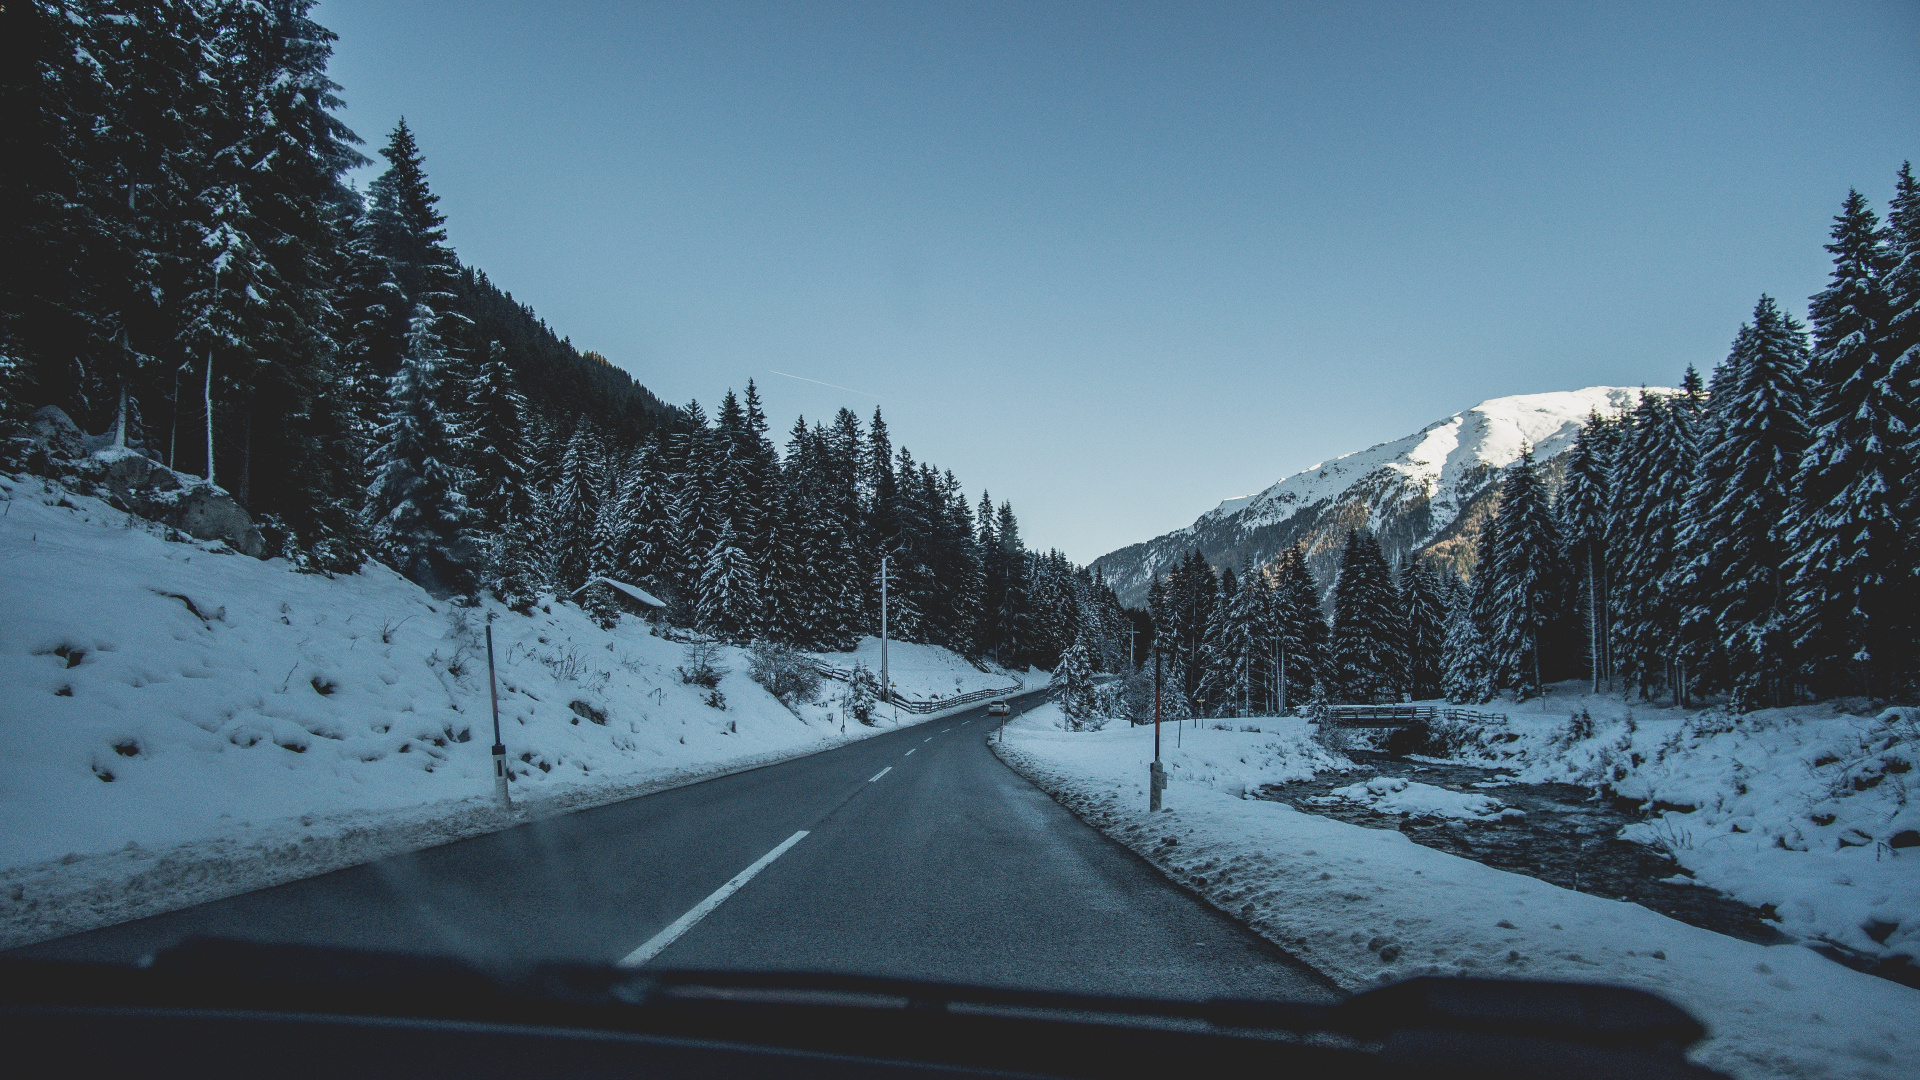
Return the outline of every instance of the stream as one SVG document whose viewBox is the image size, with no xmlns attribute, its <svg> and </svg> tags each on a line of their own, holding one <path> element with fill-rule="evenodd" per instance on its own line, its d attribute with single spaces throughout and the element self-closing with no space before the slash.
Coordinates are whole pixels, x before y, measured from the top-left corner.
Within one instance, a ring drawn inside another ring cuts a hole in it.
<svg viewBox="0 0 1920 1080">
<path fill-rule="evenodd" d="M 1372 828 L 1397 828 L 1416 843 L 1592 895 L 1633 902 L 1686 923 L 1753 942 L 1771 944 L 1788 940 L 1755 910 L 1706 887 L 1662 881 L 1685 872 L 1661 850 L 1615 838 L 1635 818 L 1595 798 L 1587 788 L 1563 784 L 1518 784 L 1503 770 L 1400 758 L 1378 752 L 1351 750 L 1346 754 L 1362 768 L 1353 772 L 1325 774 L 1314 779 L 1262 787 L 1260 798 L 1285 802 L 1301 810 Z M 1374 776 L 1399 777 L 1457 791 L 1488 795 L 1525 812 L 1525 817 L 1482 821 L 1424 818 L 1378 812 L 1340 798 L 1317 804 L 1313 798 Z"/>
</svg>

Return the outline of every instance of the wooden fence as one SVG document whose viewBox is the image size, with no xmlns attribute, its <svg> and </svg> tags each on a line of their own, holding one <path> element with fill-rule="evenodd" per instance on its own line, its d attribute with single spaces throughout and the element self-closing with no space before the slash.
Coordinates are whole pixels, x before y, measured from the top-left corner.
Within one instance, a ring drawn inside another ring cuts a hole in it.
<svg viewBox="0 0 1920 1080">
<path fill-rule="evenodd" d="M 1458 708 L 1397 704 L 1399 705 L 1338 706 L 1330 707 L 1326 714 L 1326 722 L 1343 727 L 1378 728 L 1399 728 L 1442 719 L 1458 722 L 1489 724 L 1495 723 L 1504 724 L 1507 719 L 1505 715 Z"/>
</svg>

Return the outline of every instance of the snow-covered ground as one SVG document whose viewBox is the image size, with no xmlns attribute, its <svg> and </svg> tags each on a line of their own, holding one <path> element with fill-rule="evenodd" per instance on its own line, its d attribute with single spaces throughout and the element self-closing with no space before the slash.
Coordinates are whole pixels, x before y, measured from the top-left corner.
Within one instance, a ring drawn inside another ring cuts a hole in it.
<svg viewBox="0 0 1920 1080">
<path fill-rule="evenodd" d="M 1225 722 L 1161 736 L 1170 781 L 1164 813 L 1147 811 L 1153 729 L 1112 725 L 1097 732 L 1065 732 L 1055 705 L 1016 718 L 997 747 L 1002 756 L 1084 818 L 1350 990 L 1426 973 L 1607 982 L 1658 992 L 1693 1012 L 1711 1031 L 1693 1057 L 1739 1077 L 1907 1077 L 1920 1065 L 1920 991 L 1848 969 L 1797 945 L 1761 946 L 1692 927 L 1635 905 L 1582 894 L 1414 844 L 1398 831 L 1368 829 L 1248 796 L 1259 786 L 1351 766 L 1313 740 L 1309 723 L 1292 717 Z"/>
<path fill-rule="evenodd" d="M 1491 796 L 1468 794 L 1398 777 L 1376 776 L 1370 780 L 1335 789 L 1328 795 L 1309 800 L 1318 803 L 1353 802 L 1379 813 L 1438 818 L 1477 820 L 1524 816 L 1524 812 L 1507 806 Z"/>
<path fill-rule="evenodd" d="M 909 699 L 928 700 L 992 689 L 1013 688 L 1038 688 L 1047 685 L 1048 675 L 1044 671 L 1010 672 L 998 669 L 983 671 L 951 651 L 938 646 L 892 641 L 887 647 L 889 677 L 900 694 Z M 876 636 L 865 636 L 854 650 L 846 652 L 825 652 L 812 654 L 825 663 L 841 669 L 851 669 L 858 662 L 877 675 L 881 668 L 881 642 Z"/>
<path fill-rule="evenodd" d="M 485 625 L 492 615 L 502 724 L 520 819 L 589 806 L 839 745 L 878 730 L 842 721 L 832 701 L 789 709 L 749 679 L 746 655 L 722 650 L 724 710 L 706 704 L 707 691 L 680 679 L 686 651 L 630 616 L 606 633 L 573 606 L 551 602 L 528 618 L 497 607 L 450 607 L 379 565 L 332 580 L 226 552 L 217 544 L 172 542 L 142 521 L 36 479 L 0 479 L 0 948 L 142 916 L 503 827 L 513 820 L 493 809 Z M 945 696 L 964 662 L 939 649 L 894 645 L 895 678 L 910 694 Z"/>
<path fill-rule="evenodd" d="M 1541 700 L 1487 705 L 1508 715 L 1507 724 L 1453 730 L 1449 759 L 1512 768 L 1521 782 L 1568 781 L 1646 806 L 1653 816 L 1629 828 L 1627 836 L 1668 850 L 1696 882 L 1777 914 L 1781 930 L 1796 937 L 1823 940 L 1865 955 L 1920 961 L 1920 813 L 1915 766 L 1920 763 L 1920 709 L 1901 708 L 1856 715 L 1833 703 L 1732 715 L 1720 710 L 1673 710 L 1583 692 L 1564 684 Z"/>
</svg>

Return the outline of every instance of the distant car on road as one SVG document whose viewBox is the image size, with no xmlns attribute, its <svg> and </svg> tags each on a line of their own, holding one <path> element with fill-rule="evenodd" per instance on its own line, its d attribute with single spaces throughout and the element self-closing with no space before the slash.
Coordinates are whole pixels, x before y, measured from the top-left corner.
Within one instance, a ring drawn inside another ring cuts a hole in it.
<svg viewBox="0 0 1920 1080">
<path fill-rule="evenodd" d="M 1010 711 L 1008 703 L 1004 700 L 994 700 L 989 703 L 988 710 L 990 716 L 1008 716 Z"/>
</svg>

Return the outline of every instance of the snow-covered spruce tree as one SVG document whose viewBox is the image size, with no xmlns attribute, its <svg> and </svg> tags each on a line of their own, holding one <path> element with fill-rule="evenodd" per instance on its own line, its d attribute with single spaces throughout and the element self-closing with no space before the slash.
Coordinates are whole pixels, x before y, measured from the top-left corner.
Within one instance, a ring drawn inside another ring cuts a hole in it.
<svg viewBox="0 0 1920 1080">
<path fill-rule="evenodd" d="M 1443 651 L 1447 630 L 1448 612 L 1438 572 L 1426 561 L 1416 561 L 1404 568 L 1399 576 L 1398 611 L 1401 630 L 1400 653 L 1404 666 L 1403 682 L 1413 699 L 1422 700 L 1440 696 L 1443 671 Z"/>
<path fill-rule="evenodd" d="M 464 478 L 450 460 L 456 451 L 456 434 L 447 430 L 447 390 L 441 377 L 443 355 L 430 307 L 418 307 L 405 357 L 389 384 L 389 406 L 368 463 L 372 474 L 367 497 L 366 521 L 369 536 L 378 555 L 405 576 L 440 596 L 469 591 L 476 559 L 465 528 L 470 515 L 463 496 Z"/>
<path fill-rule="evenodd" d="M 1208 675 L 1203 679 L 1201 695 L 1212 715 L 1250 715 L 1256 709 L 1255 685 L 1262 662 L 1259 635 L 1262 612 L 1266 605 L 1261 573 L 1250 570 L 1237 575 L 1229 568 L 1221 575 L 1221 601 L 1215 610 L 1208 636 Z"/>
<path fill-rule="evenodd" d="M 1609 582 L 1608 517 L 1613 502 L 1611 483 L 1618 423 L 1591 412 L 1567 453 L 1565 479 L 1555 506 L 1563 539 L 1578 586 L 1576 604 L 1583 621 L 1583 651 L 1586 656 L 1593 693 L 1612 680 L 1608 649 Z"/>
<path fill-rule="evenodd" d="M 1913 390 L 1894 384 L 1891 353 L 1889 278 L 1896 259 L 1874 214 L 1854 191 L 1836 219 L 1827 249 L 1835 259 L 1829 286 L 1812 299 L 1815 351 L 1809 365 L 1809 445 L 1801 460 L 1794 513 L 1788 534 L 1791 632 L 1806 675 L 1818 692 L 1884 694 L 1905 678 L 1912 617 L 1904 595 L 1913 564 L 1912 524 L 1899 505 L 1912 483 L 1912 460 L 1905 444 L 1912 432 Z"/>
<path fill-rule="evenodd" d="M 672 495 L 669 507 L 669 525 L 673 558 L 670 572 L 675 593 L 690 600 L 698 594 L 700 580 L 705 571 L 705 560 L 720 532 L 724 474 L 716 438 L 698 401 L 692 401 L 683 409 L 684 426 L 670 437 L 667 468 Z"/>
<path fill-rule="evenodd" d="M 562 457 L 558 479 L 546 507 L 548 518 L 546 525 L 556 571 L 555 587 L 563 595 L 579 589 L 589 576 L 600 504 L 603 469 L 593 434 L 584 425 L 574 431 Z"/>
<path fill-rule="evenodd" d="M 862 663 L 856 662 L 849 675 L 845 689 L 841 696 L 842 706 L 846 716 L 850 717 L 862 724 L 871 725 L 875 723 L 876 712 L 883 699 L 878 677 Z"/>
<path fill-rule="evenodd" d="M 245 229 L 250 220 L 237 184 L 221 183 L 201 193 L 206 222 L 201 228 L 201 252 L 204 263 L 185 302 L 192 315 L 184 330 L 190 353 L 201 360 L 203 476 L 211 483 L 221 484 L 216 447 L 217 399 L 232 396 L 236 382 L 243 385 L 252 365 L 256 334 L 273 300 L 277 280 L 271 267 Z"/>
<path fill-rule="evenodd" d="M 1887 275 L 1888 327 L 1884 349 L 1891 358 L 1887 377 L 1893 395 L 1905 397 L 1908 439 L 1904 447 L 1910 465 L 1920 462 L 1920 413 L 1920 186 L 1909 162 L 1903 164 L 1896 181 L 1895 194 L 1889 206 L 1887 240 L 1892 267 Z M 1910 483 L 1904 494 L 1903 506 L 1908 523 L 1920 521 L 1920 490 Z M 1909 560 L 1909 584 L 1920 588 L 1920 560 Z M 1906 610 L 1912 612 L 1920 602 L 1920 595 L 1914 595 Z M 1909 633 L 1916 628 L 1910 622 Z"/>
<path fill-rule="evenodd" d="M 623 466 L 609 469 L 611 490 L 603 495 L 595 512 L 585 585 L 578 598 L 581 607 L 598 626 L 610 630 L 617 626 L 622 609 L 613 588 L 597 579 L 628 580 L 620 576 L 620 562 L 628 550 L 634 523 L 629 516 L 630 507 L 623 496 L 631 492 L 633 487 L 632 474 L 638 472 L 638 461 L 629 459 Z"/>
<path fill-rule="evenodd" d="M 1664 687 L 1679 705 L 1687 701 L 1687 679 L 1681 652 L 1681 595 L 1677 587 L 1681 526 L 1692 482 L 1696 452 L 1685 399 L 1667 399 L 1643 393 L 1615 466 L 1612 550 L 1616 553 L 1614 647 L 1622 675 L 1647 698 Z"/>
<path fill-rule="evenodd" d="M 1307 564 L 1305 546 L 1297 544 L 1283 553 L 1274 571 L 1273 616 L 1280 633 L 1279 649 L 1275 659 L 1278 683 L 1275 706 L 1280 715 L 1289 715 L 1304 699 L 1305 693 L 1326 669 L 1329 631 L 1316 587 Z"/>
<path fill-rule="evenodd" d="M 1503 680 L 1518 691 L 1521 701 L 1544 693 L 1545 679 L 1557 673 L 1551 660 L 1544 655 L 1552 648 L 1563 616 L 1568 578 L 1559 531 L 1546 491 L 1535 466 L 1531 446 L 1525 446 L 1519 460 L 1508 468 L 1502 483 L 1498 528 L 1492 529 L 1490 599 L 1493 614 L 1491 647 Z"/>
<path fill-rule="evenodd" d="M 1054 674 L 1054 695 L 1060 703 L 1067 730 L 1073 731 L 1087 730 L 1095 717 L 1096 697 L 1088 651 L 1083 641 L 1077 641 L 1062 654 Z"/>
<path fill-rule="evenodd" d="M 1792 510 L 1793 484 L 1806 445 L 1804 376 L 1807 348 L 1802 328 L 1764 295 L 1755 308 L 1752 325 L 1742 327 L 1709 402 L 1712 418 L 1682 542 L 1693 559 L 1689 589 L 1701 609 L 1699 619 L 1726 659 L 1734 706 L 1742 711 L 1784 704 L 1789 696 L 1791 650 L 1786 625 L 1786 535 Z"/>
<path fill-rule="evenodd" d="M 492 539 L 510 528 L 519 528 L 532 517 L 532 502 L 527 465 L 524 458 L 526 399 L 515 386 L 513 376 L 505 361 L 505 348 L 496 341 L 488 343 L 485 360 L 476 365 L 471 381 L 463 385 L 466 435 L 465 464 L 472 482 L 467 497 L 475 515 L 475 530 Z"/>
<path fill-rule="evenodd" d="M 1398 659 L 1396 645 L 1400 633 L 1395 613 L 1396 599 L 1391 576 L 1376 539 L 1369 530 L 1350 530 L 1331 595 L 1333 615 L 1330 655 L 1335 693 L 1346 701 L 1368 703 L 1389 695 L 1397 680 Z"/>
<path fill-rule="evenodd" d="M 367 228 L 373 253 L 387 265 L 407 313 L 424 304 L 446 317 L 452 310 L 460 263 L 446 240 L 445 217 L 437 209 L 438 197 L 430 190 L 421 153 L 411 130 L 402 117 L 379 153 L 389 162 L 388 168 L 368 186 Z M 373 362 L 376 370 L 385 370 L 393 360 L 376 346 Z M 389 336 L 400 328 L 389 326 Z"/>
<path fill-rule="evenodd" d="M 1491 700 L 1496 691 L 1496 670 L 1491 651 L 1476 614 L 1476 592 L 1482 588 L 1480 575 L 1476 575 L 1474 582 L 1456 589 L 1450 608 L 1443 650 L 1443 693 L 1448 701 L 1457 704 L 1480 704 Z"/>
<path fill-rule="evenodd" d="M 720 531 L 708 553 L 696 595 L 696 618 L 701 629 L 724 640 L 734 641 L 747 640 L 754 628 L 760 607 L 756 575 L 749 556 L 738 544 L 730 522 L 723 522 Z"/>
</svg>

